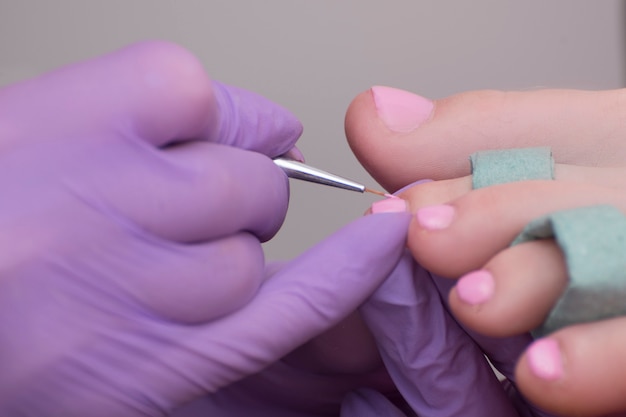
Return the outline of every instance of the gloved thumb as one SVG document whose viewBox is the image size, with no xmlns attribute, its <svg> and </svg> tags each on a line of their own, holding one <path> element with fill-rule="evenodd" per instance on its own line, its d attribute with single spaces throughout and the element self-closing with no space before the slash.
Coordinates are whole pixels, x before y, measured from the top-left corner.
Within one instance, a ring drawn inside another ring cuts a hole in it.
<svg viewBox="0 0 626 417">
<path fill-rule="evenodd" d="M 245 376 L 259 371 L 310 339 L 332 327 L 351 313 L 372 294 L 394 268 L 404 249 L 410 213 L 384 213 L 371 215 L 358 219 L 287 264 L 264 283 L 253 300 L 237 311 L 219 320 L 193 330 L 193 334 L 177 339 L 185 345 L 182 350 L 192 352 L 204 352 L 191 360 L 183 357 L 180 364 L 174 365 L 179 371 L 188 374 L 190 379 L 201 382 L 203 389 L 213 392 Z"/>
</svg>

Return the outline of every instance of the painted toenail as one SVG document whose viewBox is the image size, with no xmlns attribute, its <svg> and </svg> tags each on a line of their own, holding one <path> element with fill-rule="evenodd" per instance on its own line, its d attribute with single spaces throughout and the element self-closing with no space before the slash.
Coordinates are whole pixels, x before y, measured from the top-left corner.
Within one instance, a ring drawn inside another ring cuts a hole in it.
<svg viewBox="0 0 626 417">
<path fill-rule="evenodd" d="M 527 350 L 527 358 L 530 369 L 534 375 L 541 379 L 549 381 L 554 381 L 560 378 L 563 374 L 563 367 L 561 355 L 558 343 L 555 339 L 546 338 L 535 341 Z"/>
<path fill-rule="evenodd" d="M 485 270 L 477 270 L 479 271 L 470 272 L 459 279 L 456 285 L 456 291 L 459 298 L 466 303 L 472 305 L 482 304 L 492 298 L 495 290 L 495 285 L 493 277 L 491 273 Z"/>
<path fill-rule="evenodd" d="M 447 205 L 437 205 L 433 206 L 429 206 L 418 209 L 416 213 L 416 218 L 420 226 L 425 229 L 430 231 L 446 229 L 452 222 L 455 216 L 455 210 L 453 206 Z"/>
<path fill-rule="evenodd" d="M 407 205 L 405 200 L 397 197 L 391 197 L 386 199 L 378 201 L 373 203 L 371 207 L 371 213 L 373 214 L 377 213 L 398 212 L 403 212 L 407 211 Z"/>
<path fill-rule="evenodd" d="M 379 117 L 387 127 L 391 131 L 403 133 L 408 133 L 415 129 L 430 118 L 434 108 L 434 103 L 430 100 L 421 96 L 402 90 L 394 88 L 382 86 L 376 86 L 371 88 L 375 106 Z"/>
</svg>

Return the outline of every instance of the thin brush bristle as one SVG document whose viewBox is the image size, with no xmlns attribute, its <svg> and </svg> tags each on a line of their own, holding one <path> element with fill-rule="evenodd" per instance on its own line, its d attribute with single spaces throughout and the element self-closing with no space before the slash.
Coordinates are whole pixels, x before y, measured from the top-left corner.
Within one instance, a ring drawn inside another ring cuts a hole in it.
<svg viewBox="0 0 626 417">
<path fill-rule="evenodd" d="M 365 190 L 367 192 L 381 196 L 386 197 L 389 195 L 385 193 L 377 190 L 371 189 L 366 187 Z"/>
</svg>

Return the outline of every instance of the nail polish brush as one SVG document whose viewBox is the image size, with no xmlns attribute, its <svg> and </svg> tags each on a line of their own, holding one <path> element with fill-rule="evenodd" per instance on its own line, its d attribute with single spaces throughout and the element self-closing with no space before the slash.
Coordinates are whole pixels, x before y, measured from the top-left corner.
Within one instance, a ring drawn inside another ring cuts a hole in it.
<svg viewBox="0 0 626 417">
<path fill-rule="evenodd" d="M 367 192 L 381 196 L 389 197 L 389 194 L 373 189 L 367 187 L 363 185 L 340 176 L 333 174 L 327 172 L 292 159 L 281 157 L 273 159 L 274 163 L 282 169 L 289 178 L 297 179 L 319 184 L 330 186 L 352 191 L 363 193 Z"/>
</svg>

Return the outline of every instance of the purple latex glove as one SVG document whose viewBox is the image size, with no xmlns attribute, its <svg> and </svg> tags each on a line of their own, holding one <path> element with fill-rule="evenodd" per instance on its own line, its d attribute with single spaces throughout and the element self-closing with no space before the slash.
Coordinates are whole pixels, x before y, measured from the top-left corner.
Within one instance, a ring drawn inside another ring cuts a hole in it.
<svg viewBox="0 0 626 417">
<path fill-rule="evenodd" d="M 518 416 L 529 417 L 550 416 L 525 402 L 515 389 L 513 382 L 513 369 L 518 357 L 530 341 L 528 336 L 494 339 L 467 332 L 447 310 L 447 293 L 455 281 L 434 276 L 419 266 L 407 251 L 389 277 L 359 309 L 372 334 L 361 331 L 362 323 L 358 314 L 353 314 L 332 329 L 300 348 L 305 349 L 295 362 L 292 354 L 259 373 L 177 411 L 174 417 L 242 417 L 252 415 L 260 417 L 314 417 L 321 416 L 366 417 L 390 416 L 397 417 L 418 416 L 449 417 Z M 486 360 L 485 354 L 509 380 L 499 381 Z M 377 342 L 382 358 L 380 363 L 375 360 L 370 344 Z"/>
<path fill-rule="evenodd" d="M 546 416 L 550 415 L 526 403 L 515 390 L 513 375 L 514 366 L 519 356 L 531 340 L 529 336 L 523 336 L 499 339 L 490 338 L 469 332 L 456 322 L 447 307 L 447 295 L 455 281 L 433 275 L 416 264 L 411 255 L 407 252 L 390 277 L 361 308 L 362 316 L 375 336 L 385 365 L 397 387 L 410 406 L 412 412 L 419 416 L 447 417 L 458 416 L 468 417 L 495 416 Z M 365 391 L 351 398 L 342 417 L 375 416 L 384 399 L 379 396 L 373 397 L 371 392 Z M 497 380 L 486 359 L 485 354 L 507 379 L 504 383 Z"/>
<path fill-rule="evenodd" d="M 354 311 L 382 282 L 402 254 L 409 216 L 405 214 L 380 214 L 363 217 L 267 277 L 260 242 L 269 239 L 281 225 L 288 205 L 287 177 L 268 159 L 292 148 L 302 129 L 298 121 L 285 110 L 251 93 L 210 82 L 197 60 L 182 48 L 167 43 L 143 43 L 0 90 L 0 214 L 3 273 L 0 282 L 0 415 L 47 416 L 133 416 L 162 415 L 188 400 L 217 390 L 260 370 Z"/>
</svg>

